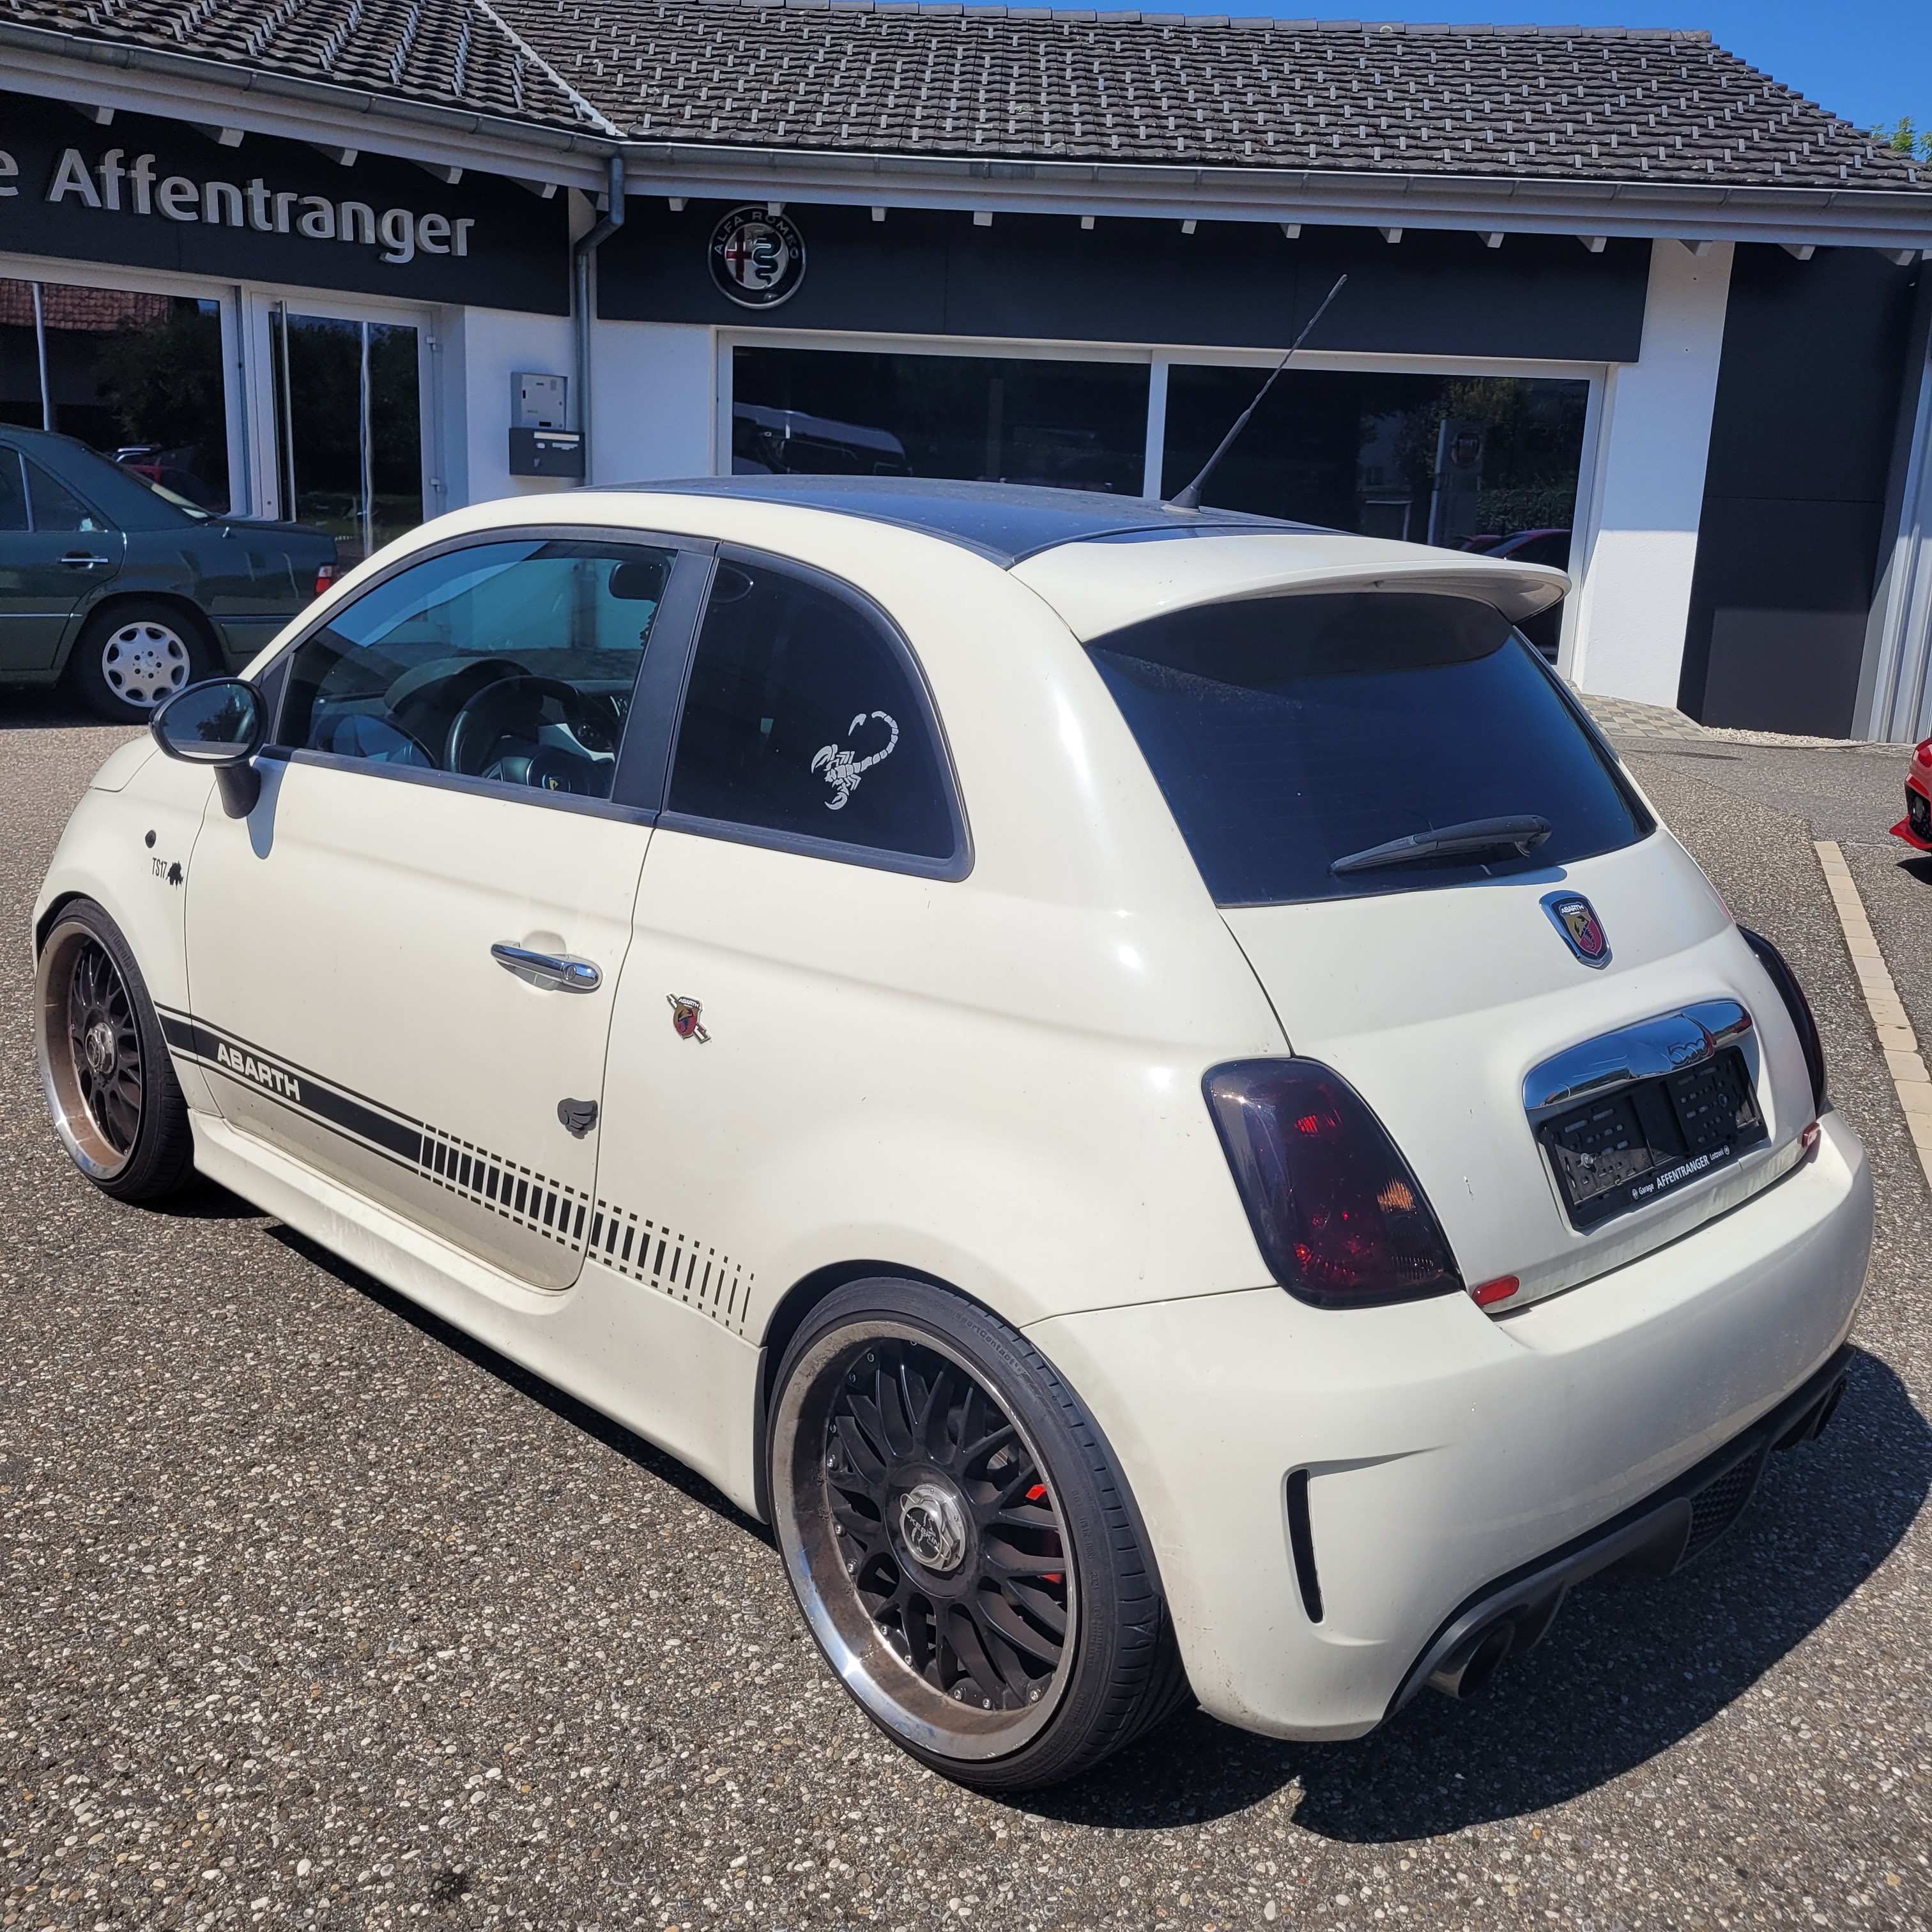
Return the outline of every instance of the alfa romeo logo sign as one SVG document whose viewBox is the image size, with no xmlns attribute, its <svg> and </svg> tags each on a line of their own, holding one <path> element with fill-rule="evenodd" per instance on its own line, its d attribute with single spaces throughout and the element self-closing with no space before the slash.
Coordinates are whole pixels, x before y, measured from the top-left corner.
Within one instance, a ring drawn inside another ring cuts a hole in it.
<svg viewBox="0 0 1932 1932">
<path fill-rule="evenodd" d="M 772 214 L 762 207 L 748 206 L 736 209 L 720 221 L 712 234 L 709 253 L 710 271 L 718 290 L 732 302 L 749 308 L 768 309 L 781 304 L 796 293 L 804 279 L 806 252 L 797 227 L 784 216 Z"/>
</svg>

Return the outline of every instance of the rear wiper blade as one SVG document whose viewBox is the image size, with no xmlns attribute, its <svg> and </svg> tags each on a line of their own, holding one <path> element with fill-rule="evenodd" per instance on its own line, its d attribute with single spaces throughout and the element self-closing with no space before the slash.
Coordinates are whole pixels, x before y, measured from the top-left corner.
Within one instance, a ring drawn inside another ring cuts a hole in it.
<svg viewBox="0 0 1932 1932">
<path fill-rule="evenodd" d="M 1444 856 L 1508 850 L 1524 856 L 1549 838 L 1552 829 L 1550 821 L 1538 814 L 1524 814 L 1463 822 L 1388 842 L 1334 860 L 1328 868 L 1334 875 L 1408 864 Z"/>
</svg>

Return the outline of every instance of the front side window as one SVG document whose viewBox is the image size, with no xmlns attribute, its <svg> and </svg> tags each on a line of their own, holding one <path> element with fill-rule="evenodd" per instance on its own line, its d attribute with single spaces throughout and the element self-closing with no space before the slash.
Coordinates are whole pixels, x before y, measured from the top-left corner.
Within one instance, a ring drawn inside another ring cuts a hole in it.
<svg viewBox="0 0 1932 1932">
<path fill-rule="evenodd" d="M 1528 644 L 1503 615 L 1472 598 L 1376 591 L 1282 596 L 1173 612 L 1093 640 L 1089 652 L 1151 769 L 1214 898 L 1223 905 L 1282 903 L 1460 884 L 1562 866 L 1636 842 L 1653 826 Z"/>
<path fill-rule="evenodd" d="M 795 837 L 836 842 L 938 862 L 952 858 L 958 844 L 947 776 L 913 669 L 902 651 L 872 616 L 829 588 L 760 561 L 724 560 L 719 564 L 689 678 L 668 797 L 671 812 Z"/>
<path fill-rule="evenodd" d="M 448 551 L 398 572 L 356 598 L 295 650 L 277 742 L 292 748 L 592 798 L 608 799 L 634 687 L 676 556 L 670 549 L 580 541 L 520 538 Z"/>
</svg>

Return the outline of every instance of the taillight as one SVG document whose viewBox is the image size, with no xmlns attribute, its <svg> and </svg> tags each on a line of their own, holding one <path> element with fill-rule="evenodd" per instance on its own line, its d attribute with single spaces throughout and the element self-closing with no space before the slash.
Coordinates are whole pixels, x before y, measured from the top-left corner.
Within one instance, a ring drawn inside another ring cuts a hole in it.
<svg viewBox="0 0 1932 1932">
<path fill-rule="evenodd" d="M 338 573 L 338 566 L 332 562 L 322 565 L 317 569 L 313 595 L 316 598 L 320 598 L 331 587 Z"/>
<path fill-rule="evenodd" d="M 1276 1281 L 1300 1298 L 1325 1306 L 1354 1306 L 1396 1301 L 1462 1289 L 1456 1263 L 1420 1186 L 1376 1116 L 1353 1088 L 1334 1070 L 1311 1060 L 1273 1058 L 1232 1062 L 1210 1070 L 1203 1082 L 1204 1094 L 1263 1259 Z"/>
<path fill-rule="evenodd" d="M 1826 1067 L 1822 1041 L 1810 1004 L 1791 968 L 1773 944 L 1760 934 L 1740 926 L 1738 931 L 1757 957 L 1787 1010 L 1802 1050 L 1813 1092 L 1814 1108 L 1822 1112 L 1826 1106 Z"/>
</svg>

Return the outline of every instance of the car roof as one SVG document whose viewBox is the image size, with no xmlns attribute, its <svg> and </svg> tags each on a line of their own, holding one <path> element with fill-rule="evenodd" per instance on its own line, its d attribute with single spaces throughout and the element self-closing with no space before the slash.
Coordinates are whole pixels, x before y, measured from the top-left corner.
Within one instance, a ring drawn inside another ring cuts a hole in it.
<svg viewBox="0 0 1932 1932">
<path fill-rule="evenodd" d="M 599 491 L 719 496 L 807 508 L 891 525 L 956 544 L 1007 568 L 1049 550 L 1078 542 L 1130 543 L 1204 536 L 1311 532 L 1317 526 L 1213 508 L 1189 512 L 1143 499 L 1042 486 L 910 478 L 830 476 L 766 475 L 597 486 Z"/>
</svg>

